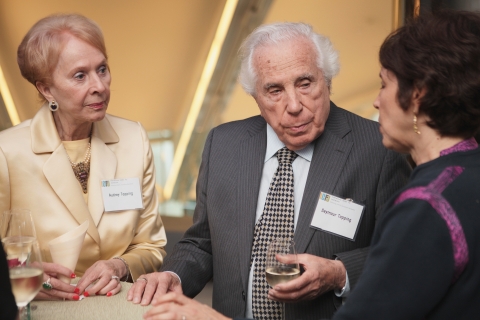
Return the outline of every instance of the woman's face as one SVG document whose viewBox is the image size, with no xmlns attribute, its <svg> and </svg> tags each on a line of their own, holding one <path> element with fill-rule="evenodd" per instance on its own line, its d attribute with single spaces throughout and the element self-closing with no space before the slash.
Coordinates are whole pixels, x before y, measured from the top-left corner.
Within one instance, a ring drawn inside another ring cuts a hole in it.
<svg viewBox="0 0 480 320">
<path fill-rule="evenodd" d="M 379 115 L 380 131 L 383 137 L 382 143 L 387 148 L 392 149 L 398 152 L 408 153 L 411 147 L 411 139 L 416 137 L 413 128 L 413 112 L 403 110 L 400 106 L 397 98 L 398 84 L 396 76 L 391 72 L 386 69 L 382 68 L 380 72 L 381 84 L 381 89 L 374 103 L 374 107 L 379 110 Z"/>
<path fill-rule="evenodd" d="M 58 63 L 54 70 L 52 85 L 45 88 L 44 96 L 50 101 L 54 100 L 59 104 L 59 108 L 57 112 L 59 116 L 67 120 L 70 125 L 79 125 L 89 122 L 95 122 L 103 119 L 107 109 L 110 97 L 110 89 L 111 77 L 105 56 L 99 50 L 87 43 L 73 36 L 68 35 L 64 46 L 60 54 Z"/>
</svg>

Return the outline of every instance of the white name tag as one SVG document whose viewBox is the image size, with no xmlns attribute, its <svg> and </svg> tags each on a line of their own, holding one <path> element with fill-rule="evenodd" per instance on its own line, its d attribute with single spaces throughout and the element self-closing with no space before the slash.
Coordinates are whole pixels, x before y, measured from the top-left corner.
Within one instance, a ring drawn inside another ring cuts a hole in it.
<svg viewBox="0 0 480 320">
<path fill-rule="evenodd" d="M 328 232 L 348 239 L 354 241 L 363 214 L 364 206 L 355 203 L 351 200 L 344 199 L 322 192 L 321 192 L 314 215 L 312 219 L 311 226 L 312 227 Z"/>
<path fill-rule="evenodd" d="M 102 185 L 102 194 L 104 205 L 105 212 L 120 211 L 125 210 L 140 209 L 144 208 L 142 199 L 140 186 L 138 178 L 130 178 L 128 179 L 104 180 L 101 181 Z"/>
</svg>

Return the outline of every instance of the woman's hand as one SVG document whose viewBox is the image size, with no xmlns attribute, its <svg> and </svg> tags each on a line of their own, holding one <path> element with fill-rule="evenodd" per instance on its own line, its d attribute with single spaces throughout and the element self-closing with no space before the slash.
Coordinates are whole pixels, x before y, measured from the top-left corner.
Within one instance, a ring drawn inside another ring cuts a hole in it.
<svg viewBox="0 0 480 320">
<path fill-rule="evenodd" d="M 58 264 L 50 263 L 43 263 L 44 274 L 43 278 L 44 282 L 50 283 L 52 289 L 45 289 L 42 284 L 42 288 L 35 298 L 37 300 L 79 300 L 78 292 L 75 291 L 76 287 L 59 280 L 58 277 L 60 274 L 68 278 L 75 278 L 75 275 L 73 271 L 65 267 Z"/>
<path fill-rule="evenodd" d="M 119 259 L 112 259 L 108 260 L 100 260 L 96 262 L 89 268 L 86 271 L 77 285 L 77 289 L 87 297 L 90 295 L 103 295 L 112 296 L 121 291 L 120 277 L 121 278 L 126 275 L 128 271 L 124 263 Z"/>
<path fill-rule="evenodd" d="M 157 299 L 152 308 L 144 314 L 143 318 L 148 320 L 161 319 L 166 319 L 171 320 L 176 319 L 183 320 L 181 319 L 196 320 L 225 320 L 229 319 L 208 306 L 200 303 L 181 294 L 174 292 L 170 292 Z"/>
</svg>

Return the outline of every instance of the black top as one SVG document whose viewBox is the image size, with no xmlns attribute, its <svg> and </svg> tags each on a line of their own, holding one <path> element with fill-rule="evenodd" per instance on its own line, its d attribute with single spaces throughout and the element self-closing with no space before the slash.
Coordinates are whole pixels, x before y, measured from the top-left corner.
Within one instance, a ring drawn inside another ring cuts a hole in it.
<svg viewBox="0 0 480 320">
<path fill-rule="evenodd" d="M 9 276 L 8 266 L 5 253 L 2 245 L 0 245 L 0 299 L 1 303 L 0 312 L 0 319 L 5 320 L 16 319 L 17 313 L 18 311 L 14 297 L 11 290 L 11 286 Z"/>
<path fill-rule="evenodd" d="M 390 200 L 376 228 L 365 267 L 356 287 L 343 307 L 335 314 L 334 319 L 478 319 L 480 312 L 480 150 L 472 138 L 444 151 L 440 157 L 417 167 L 412 174 L 411 181 Z"/>
</svg>

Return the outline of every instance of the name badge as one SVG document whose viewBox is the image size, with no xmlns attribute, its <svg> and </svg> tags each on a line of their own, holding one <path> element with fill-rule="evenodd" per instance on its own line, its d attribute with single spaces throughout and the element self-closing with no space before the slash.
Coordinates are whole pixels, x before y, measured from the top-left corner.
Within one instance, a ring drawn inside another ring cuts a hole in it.
<svg viewBox="0 0 480 320">
<path fill-rule="evenodd" d="M 364 210 L 364 206 L 353 202 L 351 199 L 344 199 L 322 192 L 321 192 L 314 215 L 312 219 L 311 226 L 312 227 L 340 236 L 348 239 L 354 241 L 357 233 L 358 229 Z"/>
<path fill-rule="evenodd" d="M 144 209 L 141 193 L 139 178 L 130 178 L 128 179 L 102 180 L 102 194 L 105 212 L 120 211 L 125 210 L 140 209 Z"/>
</svg>

